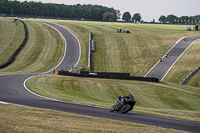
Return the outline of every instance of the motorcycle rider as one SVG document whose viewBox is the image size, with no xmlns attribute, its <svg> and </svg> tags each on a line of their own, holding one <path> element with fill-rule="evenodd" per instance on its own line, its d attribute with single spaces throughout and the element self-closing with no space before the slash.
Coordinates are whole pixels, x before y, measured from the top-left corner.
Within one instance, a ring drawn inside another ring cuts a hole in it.
<svg viewBox="0 0 200 133">
<path fill-rule="evenodd" d="M 121 98 L 125 98 L 124 101 L 121 101 L 121 106 L 125 105 L 125 103 L 132 102 L 133 101 L 135 105 L 135 103 L 134 96 L 130 93 L 129 93 L 125 96 L 120 96 L 120 100 Z"/>
<path fill-rule="evenodd" d="M 115 101 L 115 105 L 114 105 L 110 108 L 110 112 L 118 111 L 116 112 L 121 111 L 121 113 L 126 114 L 124 113 L 128 113 L 127 112 L 132 110 L 136 102 L 134 99 L 134 96 L 130 93 L 129 93 L 125 96 L 119 96 L 116 102 Z"/>
</svg>

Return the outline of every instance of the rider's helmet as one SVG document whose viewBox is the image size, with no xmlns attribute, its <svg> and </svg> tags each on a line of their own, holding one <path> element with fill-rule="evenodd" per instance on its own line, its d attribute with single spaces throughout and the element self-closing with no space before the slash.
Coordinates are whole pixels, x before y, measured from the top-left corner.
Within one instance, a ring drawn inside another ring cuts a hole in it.
<svg viewBox="0 0 200 133">
<path fill-rule="evenodd" d="M 131 93 L 127 93 L 127 96 L 131 96 L 132 94 Z"/>
<path fill-rule="evenodd" d="M 130 101 L 134 101 L 134 96 L 130 93 L 129 93 L 126 95 L 130 98 L 127 99 Z"/>
</svg>

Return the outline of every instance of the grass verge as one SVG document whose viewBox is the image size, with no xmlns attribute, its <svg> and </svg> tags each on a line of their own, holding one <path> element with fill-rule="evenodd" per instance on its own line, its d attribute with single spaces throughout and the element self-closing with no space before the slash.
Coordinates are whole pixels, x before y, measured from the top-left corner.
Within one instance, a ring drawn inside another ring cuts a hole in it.
<svg viewBox="0 0 200 133">
<path fill-rule="evenodd" d="M 0 70 L 0 74 L 21 73 L 39 73 L 46 72 L 54 68 L 60 62 L 63 57 L 65 46 L 64 41 L 60 34 L 54 29 L 51 27 L 41 23 L 29 20 L 26 20 L 25 23 L 26 23 L 28 28 L 29 36 L 27 43 L 25 46 L 18 55 L 16 59 L 12 64 L 5 68 L 1 69 Z"/>
<path fill-rule="evenodd" d="M 143 82 L 111 80 L 88 79 L 67 77 L 55 77 L 51 75 L 46 75 L 46 77 L 35 77 L 26 83 L 31 89 L 31 90 L 41 95 L 71 102 L 94 105 L 104 107 L 110 107 L 119 95 L 126 95 L 126 93 L 131 92 L 136 96 L 137 104 L 134 111 L 143 113 L 195 121 L 200 121 L 199 104 L 199 88 L 194 88 L 187 86 L 181 87 L 172 83 L 152 84 Z M 96 52 L 94 56 L 95 60 L 94 64 L 95 68 L 95 71 L 104 71 L 129 72 L 133 75 L 138 76 L 144 76 L 147 71 L 155 64 L 160 57 L 164 55 L 169 48 L 173 46 L 175 41 L 182 36 L 196 35 L 198 33 L 185 31 L 187 26 L 179 25 L 153 25 L 114 23 L 92 22 L 70 21 L 65 21 L 49 20 L 62 25 L 73 31 L 80 41 L 82 46 L 82 53 L 81 62 L 87 67 L 87 55 L 88 35 L 91 30 L 94 34 Z M 31 21 L 26 21 L 31 37 L 28 45 L 13 64 L 7 68 L 0 70 L 0 74 L 35 72 L 42 72 L 50 70 L 56 64 L 58 64 L 60 57 L 61 59 L 64 48 L 63 41 L 56 31 L 45 25 Z M 49 126 L 45 125 L 41 127 L 40 125 L 43 121 L 35 115 L 27 115 L 34 123 L 29 124 L 27 130 L 35 126 L 37 131 L 39 127 L 48 131 L 53 130 L 59 130 L 57 126 L 53 129 Z M 15 125 L 14 128 L 21 130 L 19 125 L 15 121 L 19 121 L 23 114 L 18 114 L 16 119 L 11 122 L 7 129 Z M 118 27 L 121 28 L 125 26 L 133 33 L 129 34 L 119 34 L 115 32 Z M 26 125 L 31 120 L 24 117 L 22 123 Z M 6 117 L 15 112 L 13 109 L 7 116 L 2 117 L 1 121 Z M 87 124 L 82 130 L 88 128 Z M 2 112 L 6 115 L 6 109 Z M 46 122 L 52 126 L 50 121 Z M 43 119 L 51 118 L 51 116 L 48 117 Z M 38 125 L 38 121 L 42 121 Z M 74 131 L 72 127 L 70 131 Z M 17 110 L 16 113 L 21 112 Z"/>
<path fill-rule="evenodd" d="M 200 35 L 200 33 L 196 31 L 187 31 L 186 29 L 189 25 L 185 25 L 147 24 L 121 23 L 99 22 L 77 21 L 55 20 L 45 20 L 59 24 L 67 28 L 73 32 L 78 38 L 82 46 L 81 65 L 87 66 L 88 44 L 88 38 L 89 32 L 93 32 L 94 36 L 95 44 L 95 52 L 93 56 L 93 63 L 94 71 L 99 72 L 125 72 L 130 73 L 135 76 L 144 76 L 151 68 L 175 43 L 179 38 L 186 36 Z M 199 42 L 194 44 L 188 49 L 189 53 L 188 55 L 187 51 L 181 58 L 179 65 L 174 64 L 178 67 L 173 67 L 164 80 L 168 82 L 179 83 L 188 74 L 193 70 L 193 68 L 199 65 L 198 61 L 200 53 L 196 47 L 198 47 Z M 188 83 L 188 85 L 192 85 L 198 87 L 199 85 L 198 74 L 195 78 Z M 129 34 L 117 33 L 117 28 L 122 28 L 124 27 L 132 32 Z"/>
<path fill-rule="evenodd" d="M 170 129 L 166 129 L 158 127 L 146 125 L 120 121 L 101 118 L 92 117 L 74 114 L 57 111 L 44 109 L 34 108 L 28 107 L 30 108 L 20 106 L 12 105 L 8 105 L 0 104 L 0 131 L 3 132 L 17 132 L 36 133 L 34 132 L 40 133 L 47 132 L 51 133 L 64 132 L 81 132 L 79 133 L 86 132 L 90 133 L 99 132 L 135 132 L 139 133 L 148 132 L 158 132 L 169 133 L 167 132 L 179 133 L 184 132 Z"/>
<path fill-rule="evenodd" d="M 16 50 L 21 44 L 25 36 L 25 33 L 23 24 L 19 21 L 17 24 L 13 22 L 13 19 L 15 18 L 11 18 L 1 19 L 0 17 L 0 32 L 1 30 L 0 37 L 0 55 L 0 64 L 6 62 L 13 54 Z"/>
<path fill-rule="evenodd" d="M 180 58 L 175 64 L 169 72 L 164 79 L 164 81 L 175 83 L 179 83 L 193 71 L 200 65 L 199 61 L 200 57 L 200 40 L 199 40 L 195 42 L 190 46 L 190 47 Z M 189 79 L 189 81 L 185 84 L 188 85 L 194 86 L 196 87 L 200 87 L 200 82 L 199 78 L 200 76 L 200 72 L 199 72 Z"/>
<path fill-rule="evenodd" d="M 136 101 L 134 112 L 156 115 L 187 120 L 200 122 L 200 106 L 199 108 L 200 95 L 199 91 L 185 89 L 180 86 L 176 87 L 170 84 L 165 84 L 141 82 L 134 81 L 120 80 L 93 79 L 85 78 L 80 78 L 63 76 L 49 75 L 44 75 L 31 78 L 26 83 L 27 87 L 32 91 L 40 95 L 64 101 L 83 104 L 92 105 L 102 107 L 110 108 L 114 104 L 116 99 L 120 96 L 125 95 L 129 92 L 133 93 L 135 97 Z"/>
<path fill-rule="evenodd" d="M 87 58 L 88 44 L 88 38 L 89 32 L 93 32 L 94 36 L 95 46 L 95 52 L 93 57 L 93 61 L 94 71 L 99 72 L 126 72 L 130 73 L 135 76 L 144 76 L 150 69 L 174 44 L 178 39 L 184 36 L 189 36 L 199 34 L 199 32 L 191 31 L 192 32 L 186 31 L 187 25 L 167 25 L 145 24 L 123 23 L 98 22 L 82 21 L 51 20 L 45 20 L 52 22 L 62 25 L 67 28 L 71 30 L 78 38 L 82 46 L 82 54 L 81 61 L 83 65 L 87 66 Z M 123 28 L 125 27 L 132 32 L 129 34 L 117 33 L 117 28 Z"/>
</svg>

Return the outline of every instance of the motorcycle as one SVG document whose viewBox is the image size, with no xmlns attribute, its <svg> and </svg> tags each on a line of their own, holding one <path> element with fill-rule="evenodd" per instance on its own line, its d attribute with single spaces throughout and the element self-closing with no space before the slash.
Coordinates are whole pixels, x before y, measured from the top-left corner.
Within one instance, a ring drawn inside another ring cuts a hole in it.
<svg viewBox="0 0 200 133">
<path fill-rule="evenodd" d="M 119 111 L 123 114 L 125 114 L 130 111 L 133 110 L 134 104 L 135 106 L 136 101 L 131 101 L 127 102 L 124 97 L 119 97 L 115 103 L 115 105 L 114 105 L 110 108 L 110 112 L 115 112 L 113 111 L 119 112 Z"/>
</svg>

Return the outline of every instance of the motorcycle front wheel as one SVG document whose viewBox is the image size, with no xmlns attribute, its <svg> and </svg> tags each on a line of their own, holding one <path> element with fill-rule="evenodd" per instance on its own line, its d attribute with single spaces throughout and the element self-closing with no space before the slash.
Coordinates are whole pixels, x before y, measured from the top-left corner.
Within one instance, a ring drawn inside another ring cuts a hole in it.
<svg viewBox="0 0 200 133">
<path fill-rule="evenodd" d="M 110 108 L 110 112 L 114 112 L 116 108 L 116 105 L 114 105 Z"/>
<path fill-rule="evenodd" d="M 121 113 L 123 114 L 127 114 L 126 113 L 131 110 L 131 106 L 128 104 L 124 105 L 121 109 Z"/>
</svg>

